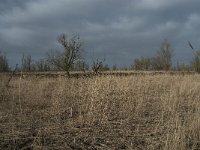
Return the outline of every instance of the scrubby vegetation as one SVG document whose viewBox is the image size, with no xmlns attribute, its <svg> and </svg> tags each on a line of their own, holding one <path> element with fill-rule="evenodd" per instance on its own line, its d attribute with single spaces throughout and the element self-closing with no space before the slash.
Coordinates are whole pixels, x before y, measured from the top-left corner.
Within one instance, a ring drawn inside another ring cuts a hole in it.
<svg viewBox="0 0 200 150">
<path fill-rule="evenodd" d="M 184 150 L 193 149 L 200 149 L 200 95 L 199 91 L 200 87 L 200 76 L 195 74 L 191 75 L 171 75 L 167 74 L 157 75 L 115 76 L 95 76 L 91 78 L 69 78 L 61 77 L 53 78 L 49 77 L 37 78 L 30 76 L 13 77 L 8 88 L 5 85 L 9 77 L 2 74 L 0 79 L 0 149 L 96 149 L 160 149 L 171 150 L 180 149 Z"/>
<path fill-rule="evenodd" d="M 34 61 L 30 55 L 22 55 L 21 65 L 16 64 L 16 68 L 9 67 L 8 59 L 4 53 L 0 53 L 0 149 L 6 150 L 29 149 L 153 149 L 175 150 L 177 149 L 186 150 L 191 149 L 195 150 L 200 149 L 200 95 L 199 91 L 200 87 L 200 75 L 195 73 L 200 73 L 200 54 L 198 50 L 194 50 L 192 44 L 188 41 L 193 51 L 194 56 L 191 64 L 177 63 L 177 67 L 172 64 L 173 50 L 169 42 L 165 40 L 161 45 L 160 49 L 153 57 L 144 57 L 136 58 L 130 66 L 126 68 L 119 68 L 114 64 L 111 72 L 110 65 L 104 64 L 105 59 L 98 58 L 93 60 L 93 64 L 87 64 L 84 59 L 82 53 L 82 43 L 77 35 L 68 39 L 65 34 L 61 34 L 58 38 L 58 42 L 62 45 L 63 51 L 52 51 L 48 53 L 46 57 L 40 60 Z"/>
</svg>

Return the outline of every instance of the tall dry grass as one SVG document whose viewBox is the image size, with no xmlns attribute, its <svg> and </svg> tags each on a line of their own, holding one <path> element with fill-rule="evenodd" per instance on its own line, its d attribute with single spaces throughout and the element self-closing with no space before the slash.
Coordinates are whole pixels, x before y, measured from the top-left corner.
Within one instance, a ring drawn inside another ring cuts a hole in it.
<svg viewBox="0 0 200 150">
<path fill-rule="evenodd" d="M 0 149 L 153 149 L 176 150 L 200 149 L 200 75 L 166 75 L 154 75 L 132 76 L 122 77 L 110 76 L 87 78 L 51 78 L 35 79 L 34 77 L 23 79 L 15 77 L 11 82 L 11 87 L 7 88 L 3 88 L 5 80 L 1 79 L 0 120 Z"/>
</svg>

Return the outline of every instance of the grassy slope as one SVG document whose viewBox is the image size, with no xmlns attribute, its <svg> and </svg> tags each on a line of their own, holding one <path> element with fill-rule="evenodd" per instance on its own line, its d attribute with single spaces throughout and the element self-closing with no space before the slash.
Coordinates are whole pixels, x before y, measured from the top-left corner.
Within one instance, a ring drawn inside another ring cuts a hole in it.
<svg viewBox="0 0 200 150">
<path fill-rule="evenodd" d="M 5 89 L 4 84 L 8 77 L 1 77 L 0 92 L 0 149 L 24 149 L 28 148 L 41 149 L 164 149 L 168 150 L 177 149 L 200 149 L 200 75 L 177 75 L 161 74 L 163 75 L 125 76 L 121 77 L 113 76 L 106 76 L 80 79 L 70 78 L 46 78 L 38 79 L 32 77 L 23 79 L 16 77 L 11 81 L 11 87 Z"/>
</svg>

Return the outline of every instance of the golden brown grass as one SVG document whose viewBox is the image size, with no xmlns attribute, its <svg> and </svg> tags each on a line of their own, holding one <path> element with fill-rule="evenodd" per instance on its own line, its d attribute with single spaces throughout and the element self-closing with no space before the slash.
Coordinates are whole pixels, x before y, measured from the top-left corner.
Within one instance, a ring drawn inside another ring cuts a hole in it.
<svg viewBox="0 0 200 150">
<path fill-rule="evenodd" d="M 46 78 L 38 79 L 32 77 L 23 79 L 19 77 L 15 77 L 11 82 L 11 87 L 5 89 L 6 76 L 1 77 L 0 92 L 0 149 L 151 149 L 176 150 L 200 149 L 200 75 L 163 75 L 149 75 L 120 77 L 114 76 L 107 76 L 88 78 Z"/>
</svg>

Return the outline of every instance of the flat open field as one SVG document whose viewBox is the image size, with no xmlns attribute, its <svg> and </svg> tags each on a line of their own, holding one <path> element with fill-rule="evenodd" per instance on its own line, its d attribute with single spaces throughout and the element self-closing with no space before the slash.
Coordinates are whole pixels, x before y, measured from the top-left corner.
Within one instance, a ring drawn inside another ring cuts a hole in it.
<svg viewBox="0 0 200 150">
<path fill-rule="evenodd" d="M 0 80 L 0 149 L 6 150 L 7 149 L 40 149 L 44 150 L 49 149 L 61 149 L 65 150 L 76 149 L 103 149 L 107 150 L 112 149 L 130 149 L 143 150 L 147 149 L 176 150 L 186 150 L 191 149 L 196 150 L 200 150 L 200 75 L 194 74 L 164 74 L 150 74 L 122 76 L 111 75 L 107 76 L 96 76 L 80 78 L 68 78 L 61 76 L 54 78 L 47 77 L 38 78 L 26 75 L 22 77 L 18 76 L 13 77 L 8 88 L 6 85 L 9 77 L 2 74 Z"/>
</svg>

